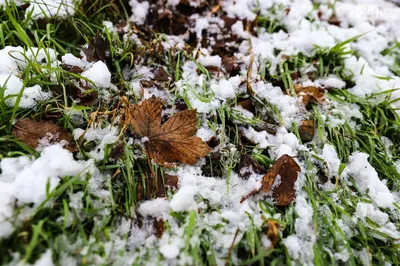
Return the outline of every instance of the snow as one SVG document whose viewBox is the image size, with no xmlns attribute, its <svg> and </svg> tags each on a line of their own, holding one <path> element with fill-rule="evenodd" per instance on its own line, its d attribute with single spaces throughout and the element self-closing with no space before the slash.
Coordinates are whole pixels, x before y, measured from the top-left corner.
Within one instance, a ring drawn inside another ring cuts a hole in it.
<svg viewBox="0 0 400 266">
<path fill-rule="evenodd" d="M 72 0 L 39 0 L 35 1 L 31 1 L 29 6 L 26 11 L 27 13 L 31 13 L 31 16 L 35 19 L 51 17 L 62 17 L 73 16 L 75 12 L 74 4 Z"/>
<path fill-rule="evenodd" d="M 364 195 L 367 194 L 373 201 L 377 206 L 384 208 L 394 208 L 393 204 L 395 201 L 393 194 L 389 190 L 385 184 L 380 180 L 378 174 L 368 161 L 369 155 L 365 153 L 359 152 L 353 152 L 349 158 L 349 163 L 341 175 L 347 180 L 351 177 L 356 183 L 359 189 Z"/>
<path fill-rule="evenodd" d="M 169 210 L 169 202 L 167 199 L 163 198 L 156 198 L 158 199 L 150 200 L 144 202 L 140 205 L 138 210 L 141 215 L 144 216 L 150 216 L 155 218 L 160 219 L 166 220 Z"/>
<path fill-rule="evenodd" d="M 296 197 L 295 210 L 298 216 L 295 222 L 295 228 L 296 234 L 289 236 L 282 241 L 288 250 L 290 256 L 295 260 L 300 259 L 304 265 L 309 265 L 313 264 L 314 254 L 313 250 L 313 246 L 316 240 L 316 236 L 314 232 L 312 220 L 313 212 L 312 206 L 307 202 L 306 198 L 302 195 L 299 195 Z"/>
<path fill-rule="evenodd" d="M 179 254 L 180 251 L 178 247 L 174 245 L 168 244 L 161 246 L 159 250 L 164 257 L 168 259 L 172 259 L 176 258 Z"/>
<path fill-rule="evenodd" d="M 66 54 L 62 56 L 62 62 L 65 64 L 73 66 L 77 66 L 83 69 L 87 68 L 89 64 L 87 61 L 82 60 L 75 56 L 71 54 Z"/>
<path fill-rule="evenodd" d="M 357 96 L 367 98 L 372 94 L 400 87 L 400 79 L 390 70 L 397 59 L 391 54 L 383 56 L 382 51 L 399 42 L 398 15 L 399 7 L 382 0 L 334 2 L 302 0 L 241 1 L 227 0 L 220 3 L 221 10 L 229 17 L 238 19 L 232 26 L 232 32 L 240 38 L 236 42 L 225 42 L 226 47 L 239 47 L 234 54 L 238 61 L 239 74 L 233 78 L 224 71 L 221 57 L 200 42 L 191 55 L 203 67 L 218 67 L 222 71 L 206 76 L 192 60 L 182 62 L 181 78 L 168 88 L 143 88 L 140 82 L 154 78 L 154 66 L 148 66 L 145 59 L 138 58 L 132 68 L 127 67 L 123 74 L 130 89 L 127 94 L 133 102 L 155 96 L 163 99 L 167 107 L 166 113 L 171 114 L 174 99 L 183 98 L 191 109 L 197 109 L 200 127 L 196 134 L 206 142 L 214 136 L 221 140 L 229 136 L 217 122 L 217 109 L 222 106 L 232 113 L 229 121 L 238 125 L 239 134 L 247 139 L 256 147 L 246 146 L 254 156 L 261 154 L 275 160 L 285 154 L 295 157 L 302 169 L 296 184 L 296 199 L 293 206 L 286 207 L 288 214 L 294 217 L 294 233 L 284 237 L 283 242 L 294 265 L 314 265 L 314 245 L 319 235 L 325 237 L 326 227 L 319 222 L 314 225 L 313 216 L 325 215 L 333 220 L 348 239 L 359 233 L 356 224 L 362 222 L 373 237 L 387 241 L 378 231 L 399 240 L 400 234 L 396 228 L 398 214 L 394 205 L 400 193 L 391 193 L 385 182 L 368 161 L 368 154 L 356 151 L 351 155 L 341 176 L 338 172 L 341 162 L 334 146 L 327 141 L 327 136 L 316 136 L 310 144 L 301 145 L 292 128 L 303 120 L 312 118 L 318 111 L 324 124 L 332 129 L 348 124 L 355 133 L 363 116 L 358 105 L 329 99 L 324 106 L 314 106 L 315 110 L 306 110 L 297 97 L 285 94 L 282 85 L 276 86 L 261 78 L 260 71 L 264 66 L 269 75 L 281 75 L 276 71 L 284 61 L 301 53 L 311 57 L 318 48 L 329 48 L 356 35 L 365 34 L 344 47 L 356 51 L 355 55 L 348 55 L 344 62 L 344 70 L 352 82 L 336 73 L 314 79 L 306 74 L 319 73 L 318 64 L 311 63 L 300 70 L 299 84 L 319 87 L 329 90 L 345 90 Z M 193 214 L 195 226 L 188 242 L 193 250 L 199 249 L 204 236 L 208 236 L 218 264 L 222 266 L 238 229 L 237 244 L 251 228 L 260 229 L 268 218 L 284 219 L 280 210 L 273 214 L 261 209 L 262 200 L 273 203 L 261 193 L 241 202 L 243 196 L 261 187 L 262 175 L 252 174 L 245 181 L 229 166 L 238 162 L 240 154 L 234 144 L 222 141 L 213 151 L 219 151 L 224 159 L 221 177 L 216 171 L 204 174 L 205 158 L 194 165 L 183 165 L 166 171 L 178 176 L 179 184 L 177 191 L 165 198 L 144 201 L 130 207 L 130 214 L 108 228 L 106 237 L 101 244 L 91 235 L 87 242 L 81 239 L 71 242 L 62 234 L 55 243 L 62 243 L 61 266 L 75 263 L 76 251 L 87 260 L 87 264 L 145 264 L 193 265 L 195 259 L 185 251 L 188 217 Z M 118 175 L 111 179 L 112 172 L 98 170 L 94 163 L 107 164 L 104 160 L 106 148 L 123 138 L 117 126 L 106 124 L 92 124 L 85 130 L 86 111 L 67 109 L 66 113 L 81 127 L 74 130 L 74 138 L 94 143 L 95 147 L 84 154 L 78 153 L 77 158 L 93 158 L 86 161 L 76 161 L 71 154 L 58 145 L 45 146 L 37 159 L 26 156 L 2 159 L 0 163 L 0 238 L 7 237 L 34 213 L 35 209 L 46 199 L 46 186 L 55 189 L 62 179 L 79 174 L 79 181 L 88 182 L 86 191 L 67 191 L 68 207 L 79 217 L 59 217 L 56 222 L 72 226 L 75 218 L 86 222 L 85 207 L 88 201 L 98 211 L 93 219 L 94 229 L 101 228 L 102 219 L 113 214 L 113 189 L 124 183 Z M 5 87 L 5 96 L 22 93 L 20 108 L 34 108 L 39 101 L 48 99 L 52 96 L 50 92 L 43 91 L 41 85 L 31 83 L 24 89 L 23 73 L 30 59 L 41 65 L 58 67 L 61 63 L 82 68 L 82 76 L 93 82 L 104 99 L 115 86 L 111 83 L 111 74 L 104 61 L 91 62 L 81 53 L 82 59 L 71 54 L 59 56 L 53 49 L 25 48 L 8 46 L 0 50 L 0 86 Z M 353 180 L 358 189 L 350 191 L 353 200 L 347 202 L 351 210 L 349 216 L 339 213 L 333 218 L 332 210 L 323 202 L 312 202 L 303 187 L 311 181 L 306 176 L 317 177 L 321 163 L 325 175 L 339 178 L 339 186 L 333 185 L 329 195 L 336 209 L 343 208 L 340 196 L 344 185 L 353 186 Z M 224 27 L 222 20 L 206 12 L 189 16 L 190 32 L 201 40 L 204 30 L 213 34 L 208 41 L 212 45 L 223 37 L 219 27 Z M 28 6 L 36 18 L 47 16 L 65 16 L 73 14 L 72 0 L 64 1 L 58 12 L 54 7 L 61 4 L 61 0 L 44 0 Z M 354 254 L 367 264 L 373 261 L 368 249 L 350 250 L 344 245 L 333 246 L 328 240 L 324 250 L 337 260 L 346 263 Z M 244 26 L 256 19 L 257 13 L 276 22 L 286 30 L 270 32 L 266 29 L 260 29 L 254 36 Z M 129 0 L 132 11 L 130 21 L 141 27 L 146 21 L 150 6 L 149 1 Z M 189 35 L 171 36 L 160 34 L 159 40 L 165 51 L 177 52 L 186 48 Z M 257 104 L 257 115 L 242 108 L 236 101 L 237 95 L 248 97 L 247 81 L 255 93 L 251 100 Z M 279 127 L 276 134 L 256 130 L 253 122 L 258 119 L 272 121 Z M 160 238 L 154 235 L 153 218 L 167 222 L 168 227 Z M 124 40 L 142 46 L 138 36 L 126 25 Z M 34 265 L 53 265 L 51 250 L 47 250 Z M 391 93 L 391 107 L 400 108 L 400 89 Z M 271 248 L 272 242 L 262 233 L 261 243 L 265 249 Z M 130 137 L 127 145 L 145 143 L 149 138 L 137 139 Z M 103 21 L 104 28 L 114 33 L 116 29 L 110 21 Z M 340 21 L 340 27 L 326 22 L 334 14 Z M 232 265 L 244 262 L 232 251 Z M 381 138 L 389 157 L 390 139 Z M 10 108 L 16 104 L 16 98 L 12 97 L 5 102 Z M 167 5 L 176 7 L 180 1 L 169 0 Z M 187 1 L 190 6 L 200 6 L 200 1 Z M 376 103 L 382 101 L 384 97 L 366 100 Z M 43 72 L 54 79 L 54 74 L 44 68 Z M 238 116 L 241 120 L 252 119 L 252 123 L 236 121 Z M 376 228 L 369 225 L 369 219 L 380 226 Z M 400 160 L 393 164 L 400 173 Z M 279 175 L 275 180 L 274 187 L 283 179 Z M 317 166 L 309 166 L 308 155 Z M 143 155 L 134 149 L 135 158 Z M 247 75 L 253 57 L 252 72 Z M 105 258 L 97 254 L 100 249 Z M 50 8 L 40 11 L 47 4 Z"/>
<path fill-rule="evenodd" d="M 0 165 L 2 172 L 0 176 L 0 238 L 8 236 L 12 231 L 12 222 L 7 220 L 13 216 L 13 205 L 16 200 L 19 207 L 25 204 L 32 203 L 37 207 L 40 203 L 46 199 L 46 194 L 47 186 L 50 192 L 59 184 L 61 178 L 68 176 L 75 176 L 85 169 L 82 165 L 74 160 L 71 153 L 63 148 L 59 145 L 54 145 L 48 147 L 43 150 L 39 158 L 35 160 L 31 160 L 28 156 L 24 156 L 13 158 L 5 158 L 1 160 Z M 27 210 L 29 215 L 34 210 Z"/>
<path fill-rule="evenodd" d="M 12 96 L 5 101 L 7 106 L 13 107 L 17 104 L 18 96 L 20 95 L 18 106 L 21 108 L 31 108 L 35 106 L 38 101 L 42 101 L 48 99 L 52 96 L 52 92 L 44 92 L 39 85 L 35 85 L 31 87 L 24 87 L 23 80 L 19 79 L 19 78 L 12 74 L 0 74 L 0 87 L 5 88 L 4 95 L 5 97 Z"/>
<path fill-rule="evenodd" d="M 107 67 L 105 63 L 101 61 L 97 61 L 97 62 L 93 64 L 91 68 L 85 71 L 81 74 L 83 77 L 87 78 L 95 83 L 96 86 L 101 89 L 108 88 L 110 87 L 111 83 L 111 74 Z"/>
<path fill-rule="evenodd" d="M 219 81 L 218 86 L 217 84 L 213 84 L 211 87 L 217 98 L 222 100 L 230 98 L 235 98 L 236 96 L 234 88 L 232 84 L 232 83 L 225 79 L 223 79 Z"/>
<path fill-rule="evenodd" d="M 331 75 L 325 78 L 322 78 L 315 80 L 315 84 L 316 84 L 325 88 L 331 88 L 342 89 L 345 87 L 346 83 L 342 80 L 337 77 L 338 76 Z"/>
<path fill-rule="evenodd" d="M 197 60 L 200 64 L 206 67 L 209 66 L 215 66 L 220 68 L 221 66 L 222 61 L 221 57 L 217 55 L 215 56 L 205 56 L 201 55 Z"/>
<path fill-rule="evenodd" d="M 187 211 L 195 209 L 197 206 L 196 202 L 194 198 L 197 192 L 197 187 L 189 185 L 180 188 L 176 194 L 174 194 L 172 199 L 169 204 L 170 207 L 173 211 L 178 212 L 183 211 Z"/>
<path fill-rule="evenodd" d="M 21 94 L 21 97 L 19 101 L 19 108 L 32 108 L 40 101 L 48 99 L 52 96 L 51 92 L 43 91 L 40 85 L 24 86 L 24 82 L 20 78 L 29 61 L 44 65 L 53 62 L 56 58 L 56 53 L 53 49 L 47 48 L 45 49 L 32 47 L 26 51 L 21 47 L 7 46 L 0 50 L 0 60 L 2 63 L 0 66 L 0 86 L 5 88 L 4 96 L 14 96 L 8 98 L 6 101 L 7 106 L 12 107 L 16 104 L 18 95 Z"/>
<path fill-rule="evenodd" d="M 144 2 L 140 2 L 136 0 L 130 0 L 129 3 L 132 8 L 132 15 L 130 19 L 139 25 L 143 25 L 145 21 L 146 17 L 148 13 L 149 6 L 149 2 L 143 1 Z"/>
<path fill-rule="evenodd" d="M 89 152 L 93 159 L 98 161 L 103 160 L 104 156 L 104 150 L 106 147 L 106 145 L 114 143 L 118 140 L 119 129 L 117 127 L 110 125 L 103 128 L 101 127 L 89 127 L 86 131 L 80 128 L 74 129 L 73 134 L 74 137 L 77 141 L 81 136 L 88 141 L 95 141 L 97 145 L 94 149 Z"/>
<path fill-rule="evenodd" d="M 266 100 L 273 105 L 279 110 L 280 114 L 276 114 L 283 125 L 290 126 L 292 122 L 299 118 L 299 107 L 297 103 L 295 98 L 291 97 L 292 96 L 285 95 L 279 87 L 275 87 L 270 83 L 265 84 L 262 80 L 253 85 L 253 89 L 257 95 Z"/>
<path fill-rule="evenodd" d="M 329 144 L 325 144 L 323 148 L 322 155 L 322 156 L 326 161 L 328 164 L 329 169 L 329 173 L 331 177 L 336 177 L 338 174 L 339 167 L 341 163 L 340 159 L 339 159 L 336 151 L 334 147 L 335 146 L 333 146 Z"/>
</svg>

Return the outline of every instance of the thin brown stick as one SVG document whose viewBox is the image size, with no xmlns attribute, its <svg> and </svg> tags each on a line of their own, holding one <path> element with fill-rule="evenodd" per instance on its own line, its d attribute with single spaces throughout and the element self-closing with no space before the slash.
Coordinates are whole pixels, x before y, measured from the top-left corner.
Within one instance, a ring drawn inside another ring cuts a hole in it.
<svg viewBox="0 0 400 266">
<path fill-rule="evenodd" d="M 230 258 L 234 243 L 235 243 L 237 237 L 240 230 L 238 229 L 240 228 L 237 228 L 236 232 L 230 247 L 228 251 L 228 252 L 225 262 L 225 266 L 228 266 L 229 258 Z"/>
</svg>

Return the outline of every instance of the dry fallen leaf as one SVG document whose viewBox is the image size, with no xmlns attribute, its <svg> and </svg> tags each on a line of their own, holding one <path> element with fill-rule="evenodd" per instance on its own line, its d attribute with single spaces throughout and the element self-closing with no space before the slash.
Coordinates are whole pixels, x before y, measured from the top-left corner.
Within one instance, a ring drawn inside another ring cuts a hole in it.
<svg viewBox="0 0 400 266">
<path fill-rule="evenodd" d="M 260 174 L 265 174 L 265 170 L 263 166 L 261 165 L 254 159 L 250 156 L 245 154 L 241 156 L 237 169 L 239 176 L 243 179 L 248 179 L 252 173 Z"/>
<path fill-rule="evenodd" d="M 296 93 L 298 96 L 302 96 L 302 100 L 305 106 L 312 102 L 320 103 L 324 103 L 326 102 L 324 91 L 324 89 L 316 87 L 311 86 L 303 87 L 301 85 L 297 84 L 294 88 Z"/>
<path fill-rule="evenodd" d="M 271 219 L 267 219 L 266 221 L 266 225 L 267 229 L 266 235 L 271 242 L 271 247 L 269 248 L 274 248 L 277 243 L 279 240 L 279 230 L 280 224 L 276 221 Z"/>
<path fill-rule="evenodd" d="M 305 120 L 301 122 L 301 124 L 298 129 L 300 137 L 300 139 L 304 142 L 308 142 L 312 140 L 314 136 L 314 121 L 312 120 Z"/>
<path fill-rule="evenodd" d="M 40 143 L 40 141 L 45 139 L 45 142 L 52 144 L 57 143 L 64 142 L 64 147 L 71 151 L 76 151 L 76 146 L 71 142 L 73 139 L 71 135 L 63 128 L 49 121 L 36 121 L 32 119 L 28 118 L 24 118 L 17 121 L 14 125 L 12 131 L 12 135 L 20 140 L 20 141 L 33 148 L 37 148 Z"/>
<path fill-rule="evenodd" d="M 86 48 L 82 48 L 83 53 L 85 54 L 88 62 L 95 62 L 100 60 L 104 62 L 108 60 L 110 57 L 110 49 L 108 41 L 103 40 L 103 38 L 97 33 L 89 43 L 88 47 Z"/>
<path fill-rule="evenodd" d="M 243 197 L 241 201 L 242 202 L 250 196 L 257 194 L 261 190 L 266 193 L 272 192 L 272 196 L 275 201 L 275 205 L 282 206 L 286 206 L 292 202 L 295 199 L 296 191 L 294 186 L 298 176 L 298 174 L 301 170 L 299 166 L 293 158 L 285 154 L 278 159 L 263 177 L 262 182 L 261 188 L 253 191 L 248 195 Z M 279 175 L 280 180 L 276 181 L 276 180 Z"/>
<path fill-rule="evenodd" d="M 149 157 L 154 160 L 157 164 L 165 166 L 171 166 L 171 163 L 177 162 L 189 164 L 195 164 L 198 159 L 206 156 L 210 150 L 207 144 L 202 141 L 201 138 L 194 136 L 197 130 L 197 115 L 196 110 L 186 110 L 175 114 L 163 124 L 161 124 L 162 104 L 159 99 L 154 97 L 145 100 L 139 105 L 133 105 L 131 108 L 132 119 L 130 120 L 133 128 L 140 137 L 144 138 L 146 151 Z"/>
</svg>

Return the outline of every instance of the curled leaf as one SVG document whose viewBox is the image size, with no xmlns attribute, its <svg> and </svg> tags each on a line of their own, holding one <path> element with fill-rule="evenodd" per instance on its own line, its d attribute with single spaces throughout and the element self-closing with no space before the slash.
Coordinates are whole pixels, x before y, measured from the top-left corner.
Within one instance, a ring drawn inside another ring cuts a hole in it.
<svg viewBox="0 0 400 266">
<path fill-rule="evenodd" d="M 273 247 L 276 245 L 279 240 L 279 230 L 280 224 L 276 221 L 271 219 L 267 219 L 266 222 L 267 230 L 266 235 L 271 242 L 271 248 L 275 248 Z"/>
<path fill-rule="evenodd" d="M 312 120 L 306 120 L 302 121 L 300 126 L 299 127 L 299 133 L 300 137 L 303 142 L 308 142 L 312 140 L 314 136 L 314 121 Z"/>
<path fill-rule="evenodd" d="M 305 106 L 312 102 L 321 103 L 325 103 L 326 101 L 324 91 L 324 89 L 312 86 L 303 87 L 300 85 L 295 85 L 294 90 L 295 88 L 295 91 L 298 96 L 302 96 L 302 100 Z"/>
<path fill-rule="evenodd" d="M 196 110 L 186 110 L 175 114 L 163 124 L 161 124 L 162 112 L 162 103 L 157 98 L 153 97 L 144 101 L 139 105 L 134 105 L 131 112 L 132 116 L 131 124 L 134 130 L 145 142 L 145 146 L 148 156 L 160 165 L 168 166 L 172 163 L 179 162 L 181 163 L 192 164 L 196 163 L 198 159 L 206 156 L 210 150 L 207 144 L 202 141 L 201 138 L 194 136 L 197 130 L 197 115 Z"/>
<path fill-rule="evenodd" d="M 89 43 L 88 47 L 86 48 L 82 48 L 83 53 L 85 54 L 88 62 L 96 62 L 100 60 L 105 62 L 106 61 L 110 58 L 110 50 L 109 43 L 106 41 L 97 33 Z"/>
<path fill-rule="evenodd" d="M 301 170 L 301 169 L 294 159 L 288 155 L 285 154 L 278 159 L 263 177 L 261 189 L 254 190 L 248 195 L 242 198 L 242 202 L 250 196 L 257 194 L 261 190 L 266 193 L 272 192 L 272 196 L 274 199 L 275 205 L 282 206 L 287 206 L 294 200 L 296 195 L 296 191 L 294 185 L 298 178 L 298 174 Z"/>
</svg>

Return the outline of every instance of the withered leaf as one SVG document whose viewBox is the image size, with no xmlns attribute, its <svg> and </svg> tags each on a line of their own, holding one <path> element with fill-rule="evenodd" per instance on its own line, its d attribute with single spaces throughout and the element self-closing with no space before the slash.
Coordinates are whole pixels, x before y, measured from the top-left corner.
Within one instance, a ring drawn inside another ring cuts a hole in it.
<svg viewBox="0 0 400 266">
<path fill-rule="evenodd" d="M 104 62 L 110 58 L 110 49 L 109 44 L 106 40 L 105 42 L 102 37 L 97 33 L 89 43 L 88 48 L 82 48 L 83 53 L 86 55 L 88 63 L 89 62 L 95 62 L 100 60 Z"/>
<path fill-rule="evenodd" d="M 145 100 L 139 105 L 133 105 L 131 108 L 132 117 L 131 124 L 135 132 L 142 138 L 147 138 L 145 145 L 146 151 L 149 157 L 155 161 L 158 165 L 170 166 L 171 163 L 179 162 L 181 163 L 192 164 L 196 163 L 198 159 L 206 156 L 210 150 L 207 144 L 202 141 L 201 138 L 194 136 L 197 130 L 197 115 L 196 110 L 186 110 L 175 114 L 163 124 L 161 124 L 162 104 L 159 99 L 154 97 Z"/>
<path fill-rule="evenodd" d="M 279 240 L 279 230 L 280 224 L 276 221 L 271 219 L 267 219 L 266 222 L 267 230 L 266 235 L 271 242 L 271 248 L 275 248 L 274 247 L 277 243 Z"/>
<path fill-rule="evenodd" d="M 306 120 L 302 121 L 300 126 L 299 127 L 299 133 L 300 137 L 303 142 L 308 142 L 312 140 L 314 135 L 314 121 L 312 120 Z"/>
<path fill-rule="evenodd" d="M 154 75 L 154 79 L 158 81 L 168 81 L 169 79 L 167 72 L 163 69 L 165 68 L 160 67 L 155 71 Z"/>
<path fill-rule="evenodd" d="M 247 99 L 242 99 L 237 102 L 237 104 L 243 108 L 244 109 L 254 114 L 255 116 L 255 108 L 250 98 L 245 98 Z"/>
<path fill-rule="evenodd" d="M 253 172 L 257 174 L 265 174 L 266 171 L 265 171 L 264 167 L 260 165 L 257 161 L 252 158 L 251 156 L 245 154 L 241 156 L 238 166 L 238 172 L 239 176 L 243 179 L 248 179 L 249 177 Z"/>
<path fill-rule="evenodd" d="M 294 185 L 298 178 L 298 174 L 301 170 L 299 166 L 293 158 L 286 154 L 278 159 L 263 177 L 261 189 L 254 190 L 248 195 L 242 198 L 242 202 L 249 197 L 256 194 L 261 190 L 266 193 L 272 192 L 272 196 L 274 199 L 275 205 L 282 206 L 286 206 L 290 204 L 295 198 L 296 192 Z M 275 182 L 278 176 L 281 179 Z"/>
<path fill-rule="evenodd" d="M 46 142 L 51 144 L 58 143 L 64 141 L 64 147 L 71 151 L 77 151 L 76 146 L 71 142 L 73 139 L 71 135 L 63 128 L 49 121 L 36 121 L 32 119 L 28 118 L 24 118 L 17 121 L 14 125 L 12 131 L 12 135 L 20 140 L 20 141 L 33 148 L 37 148 L 40 143 L 42 139 L 46 138 Z"/>
<path fill-rule="evenodd" d="M 161 238 L 165 230 L 165 223 L 163 219 L 154 219 L 154 225 L 153 223 L 154 229 L 154 233 L 157 238 Z"/>
<path fill-rule="evenodd" d="M 311 86 L 303 87 L 301 85 L 297 84 L 294 88 L 296 93 L 298 96 L 302 96 L 302 100 L 304 104 L 306 106 L 312 102 L 321 103 L 325 103 L 326 101 L 324 97 L 325 96 L 324 91 L 324 89 L 316 87 Z"/>
</svg>

